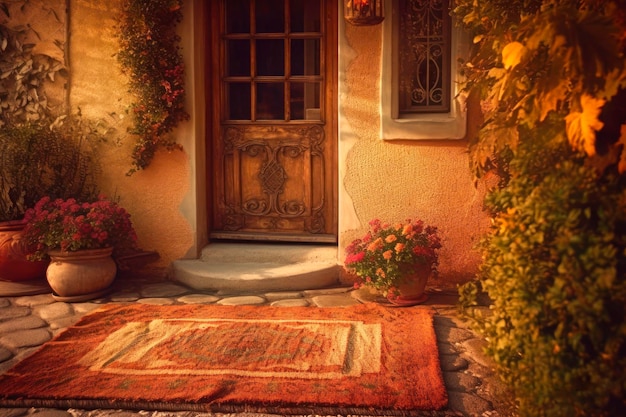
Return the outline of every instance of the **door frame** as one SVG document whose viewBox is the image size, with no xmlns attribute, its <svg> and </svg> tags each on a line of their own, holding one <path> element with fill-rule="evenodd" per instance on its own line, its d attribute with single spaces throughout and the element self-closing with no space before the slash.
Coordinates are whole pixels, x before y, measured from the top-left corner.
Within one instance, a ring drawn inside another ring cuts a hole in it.
<svg viewBox="0 0 626 417">
<path fill-rule="evenodd" d="M 213 158 L 212 139 L 219 135 L 221 125 L 220 114 L 220 106 L 224 98 L 220 96 L 216 100 L 212 100 L 220 90 L 220 66 L 224 59 L 219 50 L 219 44 L 212 42 L 212 38 L 220 36 L 219 31 L 221 26 L 222 10 L 222 5 L 225 0 L 211 1 L 205 8 L 206 23 L 203 37 L 205 46 L 204 51 L 205 93 L 204 97 L 206 114 L 205 148 L 206 173 L 204 179 L 206 190 L 206 197 L 204 209 L 206 214 L 206 236 L 210 236 L 213 226 L 213 213 L 215 191 L 213 184 L 214 167 L 212 165 Z M 325 98 L 327 131 L 332 135 L 328 138 L 332 145 L 331 159 L 332 163 L 328 173 L 331 177 L 333 201 L 332 214 L 332 227 L 334 239 L 324 242 L 337 244 L 339 240 L 339 204 L 338 183 L 339 179 L 338 142 L 338 88 L 339 58 L 338 54 L 339 8 L 335 0 L 321 0 L 324 4 L 326 34 L 328 51 L 324 60 L 325 66 L 328 76 Z M 298 239 L 286 240 L 298 244 Z M 215 63 L 215 57 L 219 57 L 219 62 Z"/>
</svg>

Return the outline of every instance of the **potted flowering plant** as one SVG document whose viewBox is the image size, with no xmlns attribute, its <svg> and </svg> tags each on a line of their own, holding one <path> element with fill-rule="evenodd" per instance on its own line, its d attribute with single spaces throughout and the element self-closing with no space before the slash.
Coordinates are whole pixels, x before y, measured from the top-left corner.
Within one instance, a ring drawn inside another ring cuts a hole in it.
<svg viewBox="0 0 626 417">
<path fill-rule="evenodd" d="M 356 288 L 366 286 L 376 289 L 394 303 L 411 305 L 423 301 L 426 282 L 430 275 L 437 272 L 438 262 L 437 250 L 442 246 L 435 226 L 426 226 L 422 220 L 408 220 L 404 223 L 394 225 L 383 223 L 376 218 L 369 223 L 370 228 L 363 238 L 355 239 L 346 249 L 345 265 L 348 271 L 357 276 Z M 407 292 L 412 288 L 413 294 Z"/>
<path fill-rule="evenodd" d="M 99 171 L 96 155 L 96 142 L 103 138 L 86 127 L 90 124 L 77 115 L 58 119 L 24 123 L 5 123 L 0 130 L 0 280 L 19 282 L 43 278 L 47 267 L 48 261 L 30 262 L 27 258 L 32 252 L 26 243 L 23 235 L 25 211 L 46 195 L 56 198 L 66 198 L 72 196 L 82 199 L 94 199 L 97 195 L 97 178 Z"/>
<path fill-rule="evenodd" d="M 31 258 L 40 259 L 50 257 L 51 261 L 46 273 L 48 281 L 57 296 L 62 297 L 64 301 L 75 301 L 77 297 L 81 300 L 92 298 L 102 293 L 111 283 L 115 277 L 117 268 L 113 258 L 137 249 L 136 242 L 137 237 L 128 212 L 116 203 L 101 196 L 96 201 L 82 202 L 72 199 L 53 199 L 44 197 L 25 213 L 26 226 L 24 231 L 25 239 L 36 249 Z"/>
<path fill-rule="evenodd" d="M 36 250 L 33 257 L 37 259 L 42 259 L 49 255 L 50 251 L 74 252 L 83 249 L 93 249 L 112 248 L 114 256 L 122 254 L 129 250 L 136 248 L 136 233 L 131 222 L 129 213 L 115 202 L 100 196 L 98 200 L 91 202 L 80 202 L 72 198 L 52 200 L 48 197 L 44 197 L 37 202 L 33 208 L 27 210 L 25 214 L 26 227 L 25 232 L 26 239 L 35 246 Z"/>
</svg>

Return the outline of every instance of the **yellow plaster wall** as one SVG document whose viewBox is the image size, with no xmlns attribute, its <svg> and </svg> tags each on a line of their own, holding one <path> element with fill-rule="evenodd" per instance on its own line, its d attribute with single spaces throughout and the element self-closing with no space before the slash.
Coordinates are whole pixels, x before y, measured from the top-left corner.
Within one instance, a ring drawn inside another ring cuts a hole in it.
<svg viewBox="0 0 626 417">
<path fill-rule="evenodd" d="M 380 139 L 380 96 L 382 27 L 354 27 L 340 22 L 339 155 L 339 261 L 343 261 L 343 249 L 352 239 L 362 236 L 372 218 L 393 222 L 418 218 L 439 227 L 444 245 L 440 253 L 440 281 L 434 284 L 444 287 L 468 280 L 474 275 L 480 259 L 473 247 L 488 226 L 488 217 L 482 210 L 484 190 L 475 188 L 468 167 L 467 142 L 462 140 L 414 141 L 410 140 L 384 141 Z M 159 153 L 150 168 L 128 177 L 126 173 L 131 163 L 129 155 L 134 141 L 125 132 L 128 121 L 124 116 L 131 99 L 126 92 L 125 77 L 121 74 L 114 56 L 117 46 L 114 36 L 115 17 L 121 0 L 103 2 L 96 0 L 70 0 L 70 105 L 89 117 L 106 119 L 117 127 L 121 144 L 108 144 L 103 150 L 103 189 L 107 194 L 119 196 L 123 205 L 130 211 L 143 248 L 158 251 L 161 255 L 160 265 L 167 266 L 175 259 L 192 256 L 200 232 L 185 219 L 198 214 L 196 205 L 189 198 L 202 183 L 189 159 L 199 159 L 195 128 L 183 125 L 175 134 L 188 152 Z M 188 34 L 183 34 L 183 49 L 193 50 Z M 470 105 L 470 130 L 475 128 L 477 117 Z M 193 84 L 193 66 L 189 65 L 188 87 Z"/>
<path fill-rule="evenodd" d="M 382 26 L 358 27 L 345 25 L 339 59 L 344 69 L 340 82 L 340 156 L 340 195 L 340 256 L 343 260 L 343 250 L 351 240 L 364 234 L 371 219 L 377 218 L 392 223 L 419 218 L 439 228 L 443 246 L 440 252 L 440 280 L 431 284 L 446 287 L 472 279 L 478 265 L 479 258 L 473 247 L 490 222 L 482 207 L 484 190 L 475 188 L 470 174 L 466 140 L 417 141 L 413 140 L 387 141 L 381 140 L 380 111 Z M 470 106 L 470 129 L 475 128 L 476 115 Z"/>
<path fill-rule="evenodd" d="M 158 152 L 153 162 L 147 169 L 128 176 L 127 172 L 131 167 L 130 153 L 134 143 L 132 137 L 125 132 L 130 120 L 126 117 L 128 106 L 132 99 L 127 92 L 126 77 L 121 72 L 114 55 L 118 47 L 115 35 L 115 17 L 119 12 L 120 0 L 70 0 L 69 5 L 69 61 L 71 69 L 70 86 L 70 106 L 75 111 L 80 108 L 83 115 L 95 120 L 102 119 L 116 128 L 115 140 L 101 147 L 101 163 L 103 168 L 101 186 L 103 193 L 109 196 L 119 197 L 121 204 L 129 211 L 138 235 L 140 247 L 146 250 L 156 250 L 162 256 L 156 266 L 169 266 L 173 260 L 185 257 L 194 243 L 194 234 L 190 225 L 181 213 L 180 207 L 190 187 L 190 175 L 189 158 L 185 152 Z M 186 131 L 183 125 L 176 134 L 181 137 Z"/>
</svg>

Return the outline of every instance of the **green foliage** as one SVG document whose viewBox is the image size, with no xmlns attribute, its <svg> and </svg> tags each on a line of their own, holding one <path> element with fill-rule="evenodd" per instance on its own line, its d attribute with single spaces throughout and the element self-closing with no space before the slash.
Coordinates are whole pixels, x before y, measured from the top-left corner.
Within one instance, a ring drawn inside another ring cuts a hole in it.
<svg viewBox="0 0 626 417">
<path fill-rule="evenodd" d="M 138 137 L 133 153 L 134 166 L 131 172 L 146 168 L 152 160 L 156 151 L 160 148 L 173 149 L 181 147 L 167 135 L 181 122 L 190 118 L 184 107 L 185 98 L 184 81 L 184 65 L 178 44 L 180 39 L 176 32 L 176 25 L 182 20 L 181 0 L 124 0 L 120 17 L 118 38 L 120 43 L 120 49 L 117 56 L 123 70 L 129 76 L 129 90 L 138 100 L 131 106 L 135 117 L 133 126 L 130 132 Z"/>
<path fill-rule="evenodd" d="M 102 138 L 98 133 L 87 129 L 79 117 L 61 118 L 51 126 L 44 122 L 6 125 L 0 131 L 0 221 L 4 221 L 20 219 L 28 208 L 32 207 L 41 197 L 62 198 L 74 197 L 83 200 L 94 199 L 98 193 L 96 184 L 99 171 L 95 151 L 96 139 Z"/>
<path fill-rule="evenodd" d="M 488 341 L 488 354 L 494 359 L 501 375 L 514 388 L 522 417 L 620 416 L 626 407 L 626 177 L 626 63 L 626 0 L 494 0 L 457 0 L 455 12 L 472 34 L 475 43 L 470 60 L 465 63 L 466 87 L 479 95 L 485 122 L 470 144 L 471 169 L 478 178 L 491 171 L 499 176 L 499 185 L 487 195 L 486 206 L 493 216 L 492 228 L 479 246 L 483 257 L 477 280 L 459 288 L 462 310 Z M 492 300 L 489 313 L 483 314 L 475 306 L 482 291 Z"/>
<path fill-rule="evenodd" d="M 615 97 L 620 88 L 626 88 L 626 67 L 624 56 L 626 49 L 626 2 L 622 0 L 525 0 L 495 1 L 457 0 L 454 12 L 471 34 L 474 44 L 471 57 L 462 68 L 467 80 L 465 88 L 479 92 L 485 123 L 470 145 L 472 170 L 477 177 L 492 169 L 493 155 L 507 148 L 515 152 L 519 141 L 519 128 L 533 128 L 553 113 L 567 119 L 567 136 L 572 147 L 586 152 L 589 157 L 597 154 L 596 135 L 604 126 L 599 117 L 605 103 Z M 608 157 L 608 163 L 618 163 L 617 152 Z M 619 142 L 619 133 L 610 139 L 611 145 Z M 620 170 L 626 170 L 625 162 Z"/>
<path fill-rule="evenodd" d="M 626 185 L 616 172 L 601 175 L 586 163 L 584 154 L 573 152 L 555 122 L 551 129 L 523 131 L 517 157 L 510 161 L 511 178 L 507 187 L 493 192 L 487 197 L 487 206 L 495 214 L 491 232 L 482 243 L 483 262 L 480 268 L 479 281 L 470 283 L 461 288 L 461 306 L 488 342 L 488 353 L 495 361 L 501 374 L 515 389 L 522 416 L 614 416 L 626 408 Z M 485 315 L 474 309 L 479 290 L 485 291 L 493 301 L 490 313 Z"/>
<path fill-rule="evenodd" d="M 37 39 L 39 35 L 29 26 L 17 25 L 12 22 L 12 11 L 18 12 L 27 5 L 28 1 L 15 1 L 11 2 L 0 2 L 0 127 L 10 123 L 21 123 L 40 120 L 53 116 L 45 89 L 47 82 L 53 82 L 59 75 L 66 76 L 67 72 L 63 62 L 54 57 L 38 51 L 37 44 L 30 41 L 31 38 Z M 63 45 L 57 44 L 58 49 L 63 49 Z"/>
</svg>

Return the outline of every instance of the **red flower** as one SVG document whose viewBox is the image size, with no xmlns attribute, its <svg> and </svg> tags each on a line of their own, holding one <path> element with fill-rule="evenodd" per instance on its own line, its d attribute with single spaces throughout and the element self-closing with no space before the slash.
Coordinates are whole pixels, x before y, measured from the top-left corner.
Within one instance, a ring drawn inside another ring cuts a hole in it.
<svg viewBox="0 0 626 417">
<path fill-rule="evenodd" d="M 359 253 L 349 254 L 347 257 L 345 262 L 347 266 L 348 265 L 354 263 L 356 263 L 362 261 L 365 256 L 365 252 L 357 252 Z"/>
<path fill-rule="evenodd" d="M 60 249 L 66 251 L 107 247 L 114 247 L 114 253 L 120 253 L 136 247 L 136 234 L 132 225 L 129 214 L 115 203 L 102 196 L 99 200 L 92 202 L 78 202 L 73 199 L 51 201 L 47 196 L 40 200 L 32 209 L 28 210 L 25 217 L 27 224 L 24 232 L 26 240 L 37 248 L 34 258 L 40 259 L 46 256 L 46 252 L 51 249 Z"/>
<path fill-rule="evenodd" d="M 441 248 L 441 243 L 437 233 L 437 228 L 432 226 L 426 226 L 422 220 L 409 220 L 404 224 L 396 224 L 382 223 L 378 218 L 369 222 L 369 229 L 362 238 L 353 240 L 346 248 L 345 266 L 348 271 L 360 278 L 360 285 L 372 286 L 385 294 L 393 290 L 406 271 L 407 266 L 423 264 L 430 265 L 435 274 L 438 263 L 437 249 Z"/>
</svg>

